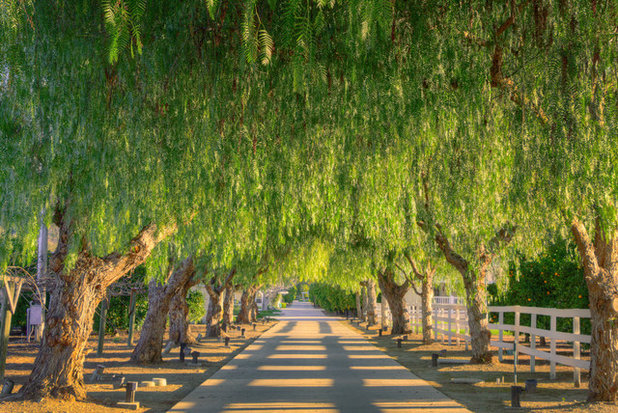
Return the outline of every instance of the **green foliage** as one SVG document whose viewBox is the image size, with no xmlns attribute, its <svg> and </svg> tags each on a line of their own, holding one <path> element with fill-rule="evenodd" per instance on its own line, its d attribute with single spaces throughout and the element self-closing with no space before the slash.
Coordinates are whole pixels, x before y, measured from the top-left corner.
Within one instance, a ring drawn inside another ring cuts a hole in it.
<svg viewBox="0 0 618 413">
<path fill-rule="evenodd" d="M 559 237 L 551 242 L 543 253 L 532 259 L 521 256 L 517 262 L 511 262 L 509 268 L 507 289 L 500 294 L 496 289 L 492 290 L 488 289 L 492 305 L 517 305 L 534 307 L 557 308 L 588 308 L 588 292 L 580 262 L 576 249 L 573 243 Z M 572 332 L 571 320 L 558 319 L 558 328 L 562 331 Z M 549 328 L 549 317 L 540 316 L 538 322 L 542 328 Z M 582 329 L 589 331 L 589 320 L 583 320 Z M 530 315 L 522 316 L 522 323 L 530 324 Z M 497 316 L 493 315 L 494 322 Z"/>
<path fill-rule="evenodd" d="M 296 299 L 297 295 L 297 290 L 295 286 L 292 286 L 287 289 L 288 293 L 283 296 L 283 301 L 288 304 L 290 304 Z"/>
<path fill-rule="evenodd" d="M 111 297 L 106 317 L 106 323 L 105 330 L 106 334 L 114 334 L 119 330 L 123 330 L 127 331 L 129 326 L 129 312 L 130 296 L 116 296 Z M 139 294 L 136 298 L 136 310 L 135 324 L 136 328 L 142 325 L 147 313 L 148 303 L 148 299 L 147 294 Z M 98 332 L 100 320 L 100 307 L 95 315 L 93 325 L 94 331 Z"/>
<path fill-rule="evenodd" d="M 350 309 L 350 310 L 355 308 L 355 296 L 351 293 L 335 286 L 319 283 L 314 283 L 310 285 L 309 292 L 309 297 L 312 302 L 327 311 L 340 312 Z"/>
<path fill-rule="evenodd" d="M 200 291 L 196 290 L 190 290 L 187 295 L 187 304 L 189 309 L 189 313 L 188 317 L 190 323 L 196 323 L 204 317 L 206 313 L 204 302 L 204 296 Z"/>
</svg>

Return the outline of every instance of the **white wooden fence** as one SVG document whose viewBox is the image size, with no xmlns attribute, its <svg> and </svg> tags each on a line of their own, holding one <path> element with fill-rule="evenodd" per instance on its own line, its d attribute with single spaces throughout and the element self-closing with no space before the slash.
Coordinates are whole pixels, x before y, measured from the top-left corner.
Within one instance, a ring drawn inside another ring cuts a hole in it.
<svg viewBox="0 0 618 413">
<path fill-rule="evenodd" d="M 502 362 L 504 350 L 513 351 L 514 361 L 517 365 L 518 353 L 530 355 L 530 371 L 534 373 L 536 358 L 550 361 L 550 379 L 556 379 L 556 364 L 571 366 L 574 370 L 574 381 L 577 387 L 580 383 L 580 369 L 589 370 L 590 364 L 589 360 L 581 360 L 581 343 L 590 343 L 591 339 L 589 335 L 580 334 L 580 323 L 582 318 L 590 318 L 590 311 L 586 309 L 562 309 L 515 306 L 489 306 L 489 312 L 498 314 L 498 323 L 489 323 L 489 329 L 498 331 L 497 341 L 493 336 L 491 345 L 499 348 L 498 357 Z M 467 349 L 470 339 L 467 318 L 466 306 L 461 304 L 433 304 L 433 324 L 434 340 L 440 338 L 443 344 L 452 345 L 455 340 L 457 345 L 463 340 Z M 422 327 L 422 314 L 420 308 L 413 306 L 410 310 L 412 330 L 420 334 Z M 573 357 L 568 357 L 556 353 L 558 340 L 572 343 Z M 557 318 L 565 318 L 572 319 L 572 333 L 557 331 Z M 550 330 L 537 328 L 537 316 L 546 316 L 550 318 Z M 550 343 L 550 352 L 537 349 L 537 337 L 545 337 Z M 520 324 L 521 314 L 530 314 L 531 320 L 531 326 L 524 326 Z M 514 324 L 504 324 L 504 313 L 514 313 Z M 530 343 L 528 347 L 519 341 L 520 334 L 530 334 Z M 514 341 L 504 341 L 504 331 L 512 332 Z"/>
</svg>

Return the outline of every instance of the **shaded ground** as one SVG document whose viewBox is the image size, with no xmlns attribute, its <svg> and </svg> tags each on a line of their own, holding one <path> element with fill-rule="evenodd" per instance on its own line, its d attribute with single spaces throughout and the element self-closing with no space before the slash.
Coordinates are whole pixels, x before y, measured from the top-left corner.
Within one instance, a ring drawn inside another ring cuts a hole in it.
<svg viewBox="0 0 618 413">
<path fill-rule="evenodd" d="M 62 412 L 71 413 L 120 412 L 125 410 L 114 407 L 117 401 L 124 401 L 125 389 L 113 389 L 111 379 L 112 374 L 124 374 L 127 381 L 143 381 L 155 378 L 166 378 L 168 385 L 163 387 L 137 388 L 136 399 L 143 407 L 140 412 L 162 412 L 166 411 L 219 369 L 249 344 L 277 322 L 273 322 L 266 324 L 258 324 L 255 332 L 250 326 L 242 326 L 246 329 L 245 338 L 241 338 L 239 332 L 233 332 L 230 341 L 230 348 L 225 348 L 224 343 L 214 339 L 203 339 L 200 344 L 193 345 L 192 349 L 200 352 L 201 367 L 190 367 L 179 361 L 179 348 L 175 348 L 167 355 L 163 355 L 164 363 L 143 367 L 128 362 L 133 346 L 127 347 L 126 335 L 106 339 L 104 356 L 96 356 L 96 335 L 91 337 L 89 344 L 91 350 L 85 361 L 85 378 L 88 395 L 88 402 L 63 402 L 46 399 L 38 403 L 29 401 L 0 401 L 0 411 L 8 413 L 25 412 Z M 5 376 L 15 381 L 15 393 L 26 382 L 38 350 L 38 345 L 21 341 L 10 342 Z M 95 383 L 89 383 L 90 375 L 98 364 L 105 365 L 105 380 Z M 192 332 L 203 334 L 205 327 L 201 325 L 192 325 Z"/>
<path fill-rule="evenodd" d="M 348 322 L 348 326 L 360 332 L 373 343 L 408 369 L 427 381 L 448 396 L 475 412 L 512 412 L 510 405 L 510 388 L 513 384 L 513 355 L 505 355 L 502 363 L 497 362 L 491 365 L 440 365 L 437 369 L 431 367 L 431 354 L 446 350 L 445 358 L 454 358 L 469 359 L 470 355 L 463 345 L 452 345 L 437 343 L 430 345 L 422 345 L 422 335 L 410 333 L 408 342 L 404 342 L 401 348 L 397 348 L 396 336 L 388 336 L 378 337 L 376 325 L 367 332 L 364 322 L 359 329 L 356 324 Z M 593 403 L 585 403 L 588 391 L 587 372 L 582 371 L 581 388 L 575 388 L 573 382 L 573 370 L 569 367 L 556 365 L 557 380 L 549 380 L 549 362 L 536 359 L 536 373 L 530 373 L 529 360 L 527 356 L 520 355 L 518 366 L 518 385 L 523 386 L 526 379 L 538 379 L 537 393 L 531 394 L 524 394 L 521 400 L 522 411 L 616 413 L 618 408 L 617 404 Z M 450 378 L 480 378 L 485 381 L 476 385 L 451 383 Z M 497 384 L 497 379 L 503 379 L 503 383 Z"/>
<path fill-rule="evenodd" d="M 387 412 L 410 413 L 414 412 L 439 413 L 471 413 L 410 372 L 342 323 L 339 318 L 327 316 L 307 303 L 295 302 L 291 308 L 284 309 L 282 314 L 276 318 L 282 321 L 271 329 L 174 407 L 170 412 L 249 413 L 332 413 L 351 412 L 374 413 Z"/>
</svg>

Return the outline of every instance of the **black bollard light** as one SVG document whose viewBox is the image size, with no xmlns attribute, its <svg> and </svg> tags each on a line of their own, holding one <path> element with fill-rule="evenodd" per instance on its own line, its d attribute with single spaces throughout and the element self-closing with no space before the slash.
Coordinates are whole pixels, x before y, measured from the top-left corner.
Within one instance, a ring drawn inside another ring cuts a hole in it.
<svg viewBox="0 0 618 413">
<path fill-rule="evenodd" d="M 256 329 L 257 324 L 255 323 L 252 324 L 253 330 L 254 332 Z"/>
<path fill-rule="evenodd" d="M 381 327 L 378 331 L 380 338 L 382 336 L 383 330 Z"/>
<path fill-rule="evenodd" d="M 179 358 L 180 362 L 184 362 L 185 360 L 185 351 L 186 343 L 181 343 L 180 346 Z"/>
<path fill-rule="evenodd" d="M 134 403 L 135 401 L 135 393 L 138 386 L 138 382 L 127 382 L 126 385 L 126 392 L 125 401 L 128 403 Z"/>
<path fill-rule="evenodd" d="M 432 355 L 432 359 L 431 363 L 432 367 L 438 367 L 438 363 L 439 355 L 438 353 L 433 353 Z"/>
<path fill-rule="evenodd" d="M 403 339 L 399 338 L 397 340 L 397 346 L 398 348 L 402 348 L 402 340 Z"/>
<path fill-rule="evenodd" d="M 225 337 L 225 347 L 230 347 L 230 339 L 229 337 Z"/>
<path fill-rule="evenodd" d="M 534 393 L 536 392 L 537 384 L 537 379 L 529 379 L 525 380 L 525 389 L 526 393 Z"/>
<path fill-rule="evenodd" d="M 193 358 L 193 363 L 196 364 L 198 363 L 198 357 L 200 356 L 200 352 L 196 351 L 193 351 L 191 354 L 191 355 Z"/>
<path fill-rule="evenodd" d="M 243 337 L 244 339 L 245 335 L 245 328 L 242 328 L 241 331 L 241 337 Z"/>
<path fill-rule="evenodd" d="M 511 386 L 511 407 L 521 407 L 520 400 L 521 394 L 524 390 L 524 388 L 520 386 Z"/>
</svg>

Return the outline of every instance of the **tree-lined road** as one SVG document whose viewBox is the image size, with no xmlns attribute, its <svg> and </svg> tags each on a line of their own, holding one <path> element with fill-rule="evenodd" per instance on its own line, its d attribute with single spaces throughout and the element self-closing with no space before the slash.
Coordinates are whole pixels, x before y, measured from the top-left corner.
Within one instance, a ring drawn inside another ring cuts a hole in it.
<svg viewBox="0 0 618 413">
<path fill-rule="evenodd" d="M 283 412 L 418 412 L 468 412 L 465 408 L 447 397 L 400 365 L 336 318 L 327 316 L 307 303 L 296 302 L 291 308 L 284 310 L 279 323 L 171 409 L 170 412 Z"/>
</svg>

